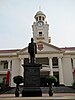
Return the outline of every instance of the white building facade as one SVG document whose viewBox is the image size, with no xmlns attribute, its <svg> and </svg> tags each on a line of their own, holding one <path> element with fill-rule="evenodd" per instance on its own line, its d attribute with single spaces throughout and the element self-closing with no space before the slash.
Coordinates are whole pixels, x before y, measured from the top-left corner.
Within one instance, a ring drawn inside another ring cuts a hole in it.
<svg viewBox="0 0 75 100">
<path fill-rule="evenodd" d="M 49 75 L 53 75 L 57 77 L 58 81 L 56 85 L 58 86 L 60 85 L 71 86 L 74 80 L 74 76 L 73 74 L 75 67 L 75 47 L 64 48 L 60 48 L 55 46 L 51 44 L 51 37 L 49 37 L 49 23 L 48 25 L 46 20 L 45 22 L 46 16 L 42 11 L 38 11 L 34 17 L 35 18 L 35 22 L 33 22 L 32 28 L 34 41 L 35 41 L 37 45 L 37 49 L 38 53 L 36 55 L 36 63 L 41 63 L 42 65 L 42 69 L 40 69 L 41 77 L 41 78 L 45 78 L 44 77 Z M 0 83 L 6 80 L 7 72 L 9 68 L 10 72 L 10 84 L 8 84 L 12 87 L 16 86 L 15 85 L 13 81 L 13 77 L 19 75 L 23 76 L 23 70 L 24 72 L 22 65 L 23 64 L 28 63 L 29 61 L 29 59 L 28 48 L 26 47 L 22 49 L 12 50 L 0 50 Z"/>
</svg>

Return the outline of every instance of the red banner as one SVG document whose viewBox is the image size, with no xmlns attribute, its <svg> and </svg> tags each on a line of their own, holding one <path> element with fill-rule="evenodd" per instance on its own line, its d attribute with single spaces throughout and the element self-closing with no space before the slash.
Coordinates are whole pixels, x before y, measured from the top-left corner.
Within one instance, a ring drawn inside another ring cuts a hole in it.
<svg viewBox="0 0 75 100">
<path fill-rule="evenodd" d="M 74 79 L 75 81 L 75 67 L 73 73 Z"/>
<path fill-rule="evenodd" d="M 6 83 L 9 87 L 10 77 L 10 70 L 8 70 L 6 79 Z"/>
</svg>

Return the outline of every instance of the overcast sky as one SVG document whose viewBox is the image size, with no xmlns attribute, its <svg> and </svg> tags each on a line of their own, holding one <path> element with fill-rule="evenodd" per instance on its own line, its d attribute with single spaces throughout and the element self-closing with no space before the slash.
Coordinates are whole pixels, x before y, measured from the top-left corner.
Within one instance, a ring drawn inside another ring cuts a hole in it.
<svg viewBox="0 0 75 100">
<path fill-rule="evenodd" d="M 32 31 L 32 25 L 35 20 L 34 19 L 34 15 L 35 15 L 38 10 L 39 12 L 39 5 L 41 8 L 41 10 L 46 16 L 47 23 L 49 24 L 49 36 L 51 36 L 52 42 L 50 43 L 58 47 L 75 47 L 75 0 L 0 0 L 0 49 L 17 49 L 26 47 L 30 41 L 31 37 L 33 36 Z"/>
</svg>

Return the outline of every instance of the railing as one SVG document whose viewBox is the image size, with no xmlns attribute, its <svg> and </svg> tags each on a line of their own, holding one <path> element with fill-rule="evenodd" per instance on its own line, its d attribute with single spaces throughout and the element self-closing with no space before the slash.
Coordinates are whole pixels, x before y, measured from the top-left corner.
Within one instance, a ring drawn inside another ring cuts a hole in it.
<svg viewBox="0 0 75 100">
<path fill-rule="evenodd" d="M 53 68 L 58 68 L 58 65 L 54 65 L 56 66 L 53 66 Z"/>
<path fill-rule="evenodd" d="M 41 72 L 42 70 L 49 71 L 50 71 L 50 69 L 49 65 L 42 65 Z"/>
<path fill-rule="evenodd" d="M 1 68 L 0 71 L 8 71 L 8 69 L 5 69 Z"/>
<path fill-rule="evenodd" d="M 43 63 L 42 67 L 45 67 L 50 68 L 50 66 L 48 65 L 44 65 Z"/>
</svg>

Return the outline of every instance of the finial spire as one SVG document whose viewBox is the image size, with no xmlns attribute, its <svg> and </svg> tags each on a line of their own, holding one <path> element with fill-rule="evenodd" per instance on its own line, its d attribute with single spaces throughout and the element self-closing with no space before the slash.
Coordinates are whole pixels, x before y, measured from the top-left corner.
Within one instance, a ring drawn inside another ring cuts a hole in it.
<svg viewBox="0 0 75 100">
<path fill-rule="evenodd" d="M 41 6 L 39 6 L 39 11 L 41 11 Z"/>
</svg>

